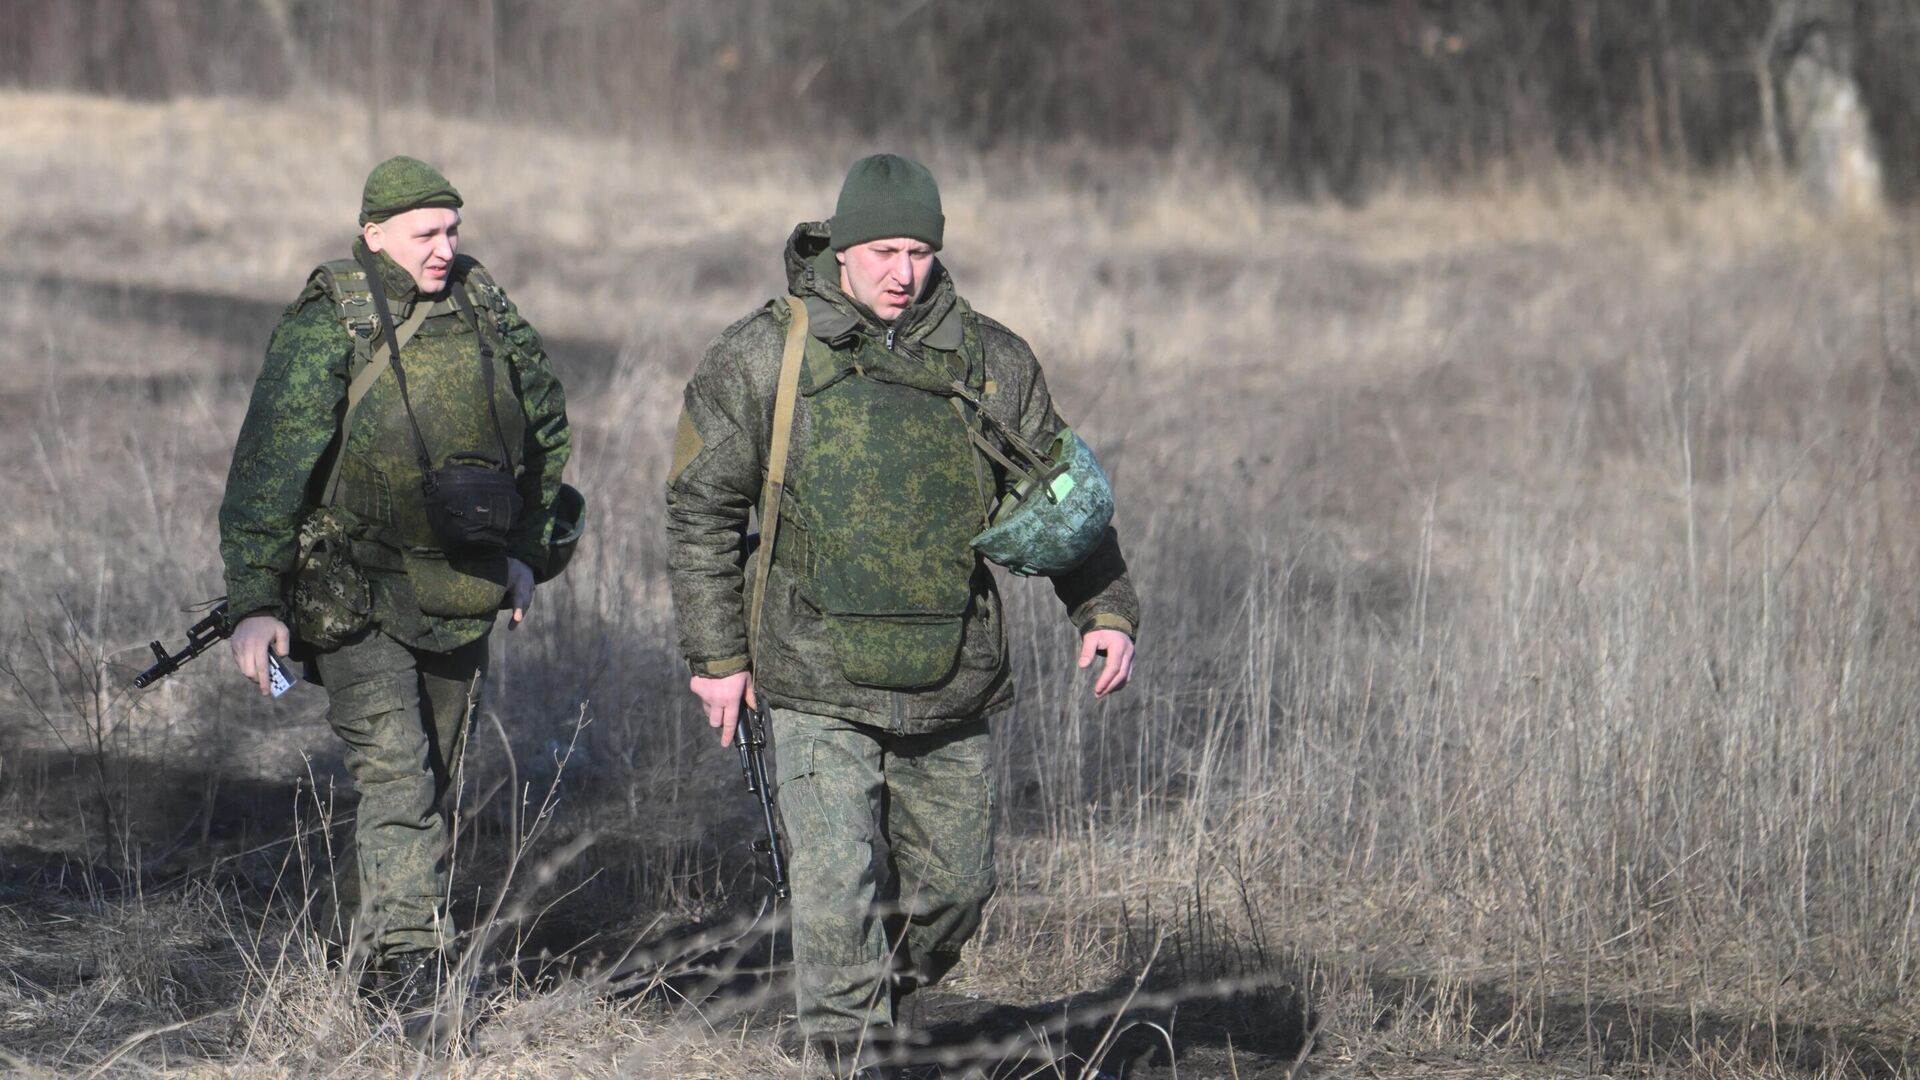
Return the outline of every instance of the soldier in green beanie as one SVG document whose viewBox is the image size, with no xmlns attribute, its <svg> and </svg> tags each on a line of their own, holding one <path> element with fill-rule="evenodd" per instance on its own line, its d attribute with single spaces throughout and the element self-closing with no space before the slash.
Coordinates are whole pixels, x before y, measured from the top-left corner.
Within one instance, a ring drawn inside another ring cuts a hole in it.
<svg viewBox="0 0 1920 1080">
<path fill-rule="evenodd" d="M 366 180 L 352 256 L 318 266 L 274 330 L 235 449 L 220 512 L 221 549 L 234 628 L 230 648 L 241 673 L 267 691 L 273 655 L 304 659 L 328 693 L 330 726 L 342 740 L 358 794 L 352 865 L 335 887 L 356 900 L 342 947 L 371 956 L 369 985 L 389 1001 L 430 1001 L 451 932 L 445 911 L 449 834 L 445 803 L 487 662 L 488 637 L 500 609 L 510 610 L 510 628 L 522 622 L 547 564 L 562 473 L 572 446 L 563 395 L 538 335 L 479 262 L 460 252 L 461 195 L 437 169 L 408 156 L 376 166 Z"/>
<path fill-rule="evenodd" d="M 991 718 L 1013 701 L 1002 609 L 992 571 L 970 544 L 998 502 L 1017 486 L 1013 445 L 1046 446 L 1065 429 L 1028 344 L 961 298 L 937 257 L 945 232 L 938 187 L 924 165 L 885 153 L 853 164 L 830 221 L 798 225 L 785 247 L 788 295 L 729 326 L 709 347 L 687 385 L 667 491 L 671 578 L 680 642 L 708 722 L 730 743 L 743 703 L 768 709 L 779 810 L 787 839 L 799 1027 L 812 1046 L 838 1058 L 892 1037 L 898 996 L 942 978 L 956 963 L 994 889 Z M 1081 639 L 1080 667 L 1104 658 L 1092 687 L 1103 698 L 1129 681 L 1139 608 L 1114 531 L 1106 526 L 1076 564 L 1050 579 Z M 743 568 L 743 533 L 756 506 L 769 543 Z"/>
</svg>

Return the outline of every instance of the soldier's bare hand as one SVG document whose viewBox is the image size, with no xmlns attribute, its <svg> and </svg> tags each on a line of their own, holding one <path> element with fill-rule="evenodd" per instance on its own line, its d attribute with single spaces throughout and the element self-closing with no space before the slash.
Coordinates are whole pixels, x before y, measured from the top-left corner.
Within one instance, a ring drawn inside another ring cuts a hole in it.
<svg viewBox="0 0 1920 1080">
<path fill-rule="evenodd" d="M 536 587 L 535 577 L 530 567 L 520 560 L 509 557 L 507 577 L 508 593 L 512 609 L 509 625 L 509 631 L 517 628 L 523 620 L 526 612 L 530 607 Z"/>
<path fill-rule="evenodd" d="M 1133 638 L 1122 631 L 1111 629 L 1097 629 L 1084 634 L 1077 667 L 1084 669 L 1090 666 L 1097 654 L 1105 654 L 1106 659 L 1094 686 L 1095 697 L 1103 697 L 1124 687 L 1130 679 L 1135 650 Z"/>
<path fill-rule="evenodd" d="M 268 655 L 269 648 L 274 655 L 285 656 L 290 649 L 290 633 L 285 623 L 272 615 L 254 615 L 243 619 L 237 625 L 229 640 L 230 649 L 241 674 L 257 685 L 263 695 L 270 695 L 270 671 Z"/>
<path fill-rule="evenodd" d="M 743 671 L 723 677 L 693 676 L 689 686 L 702 703 L 709 726 L 720 730 L 722 747 L 731 746 L 738 721 L 742 699 L 750 709 L 756 704 L 750 671 Z"/>
</svg>

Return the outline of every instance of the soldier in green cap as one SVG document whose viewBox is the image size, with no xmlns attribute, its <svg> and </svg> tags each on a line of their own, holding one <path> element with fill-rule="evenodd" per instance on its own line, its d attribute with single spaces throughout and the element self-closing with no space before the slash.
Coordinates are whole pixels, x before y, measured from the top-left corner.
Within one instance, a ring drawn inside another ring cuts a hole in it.
<svg viewBox="0 0 1920 1080">
<path fill-rule="evenodd" d="M 1072 444 L 1028 344 L 960 297 L 938 258 L 945 226 L 935 180 L 917 161 L 883 153 L 853 164 L 830 221 L 798 225 L 784 250 L 789 296 L 750 313 L 713 341 L 687 386 L 667 492 L 671 577 L 680 642 L 708 721 L 729 744 L 744 703 L 768 709 L 778 806 L 788 843 L 799 1027 L 811 1045 L 836 1056 L 891 1039 L 898 996 L 938 980 L 954 966 L 995 886 L 990 718 L 1013 698 L 1001 602 L 979 541 L 1011 498 L 1043 507 L 1071 483 L 1064 461 L 1051 469 L 1032 448 Z M 1081 638 L 1080 667 L 1105 657 L 1092 688 L 1102 698 L 1128 683 L 1139 607 L 1112 527 L 1080 517 L 1067 529 L 1036 529 L 1074 547 L 1021 563 L 1044 567 Z M 758 508 L 764 544 L 752 561 L 741 557 L 749 513 Z M 1086 451 L 1085 486 L 1106 490 Z"/>
<path fill-rule="evenodd" d="M 385 1000 L 416 1003 L 431 995 L 451 936 L 445 908 L 450 833 L 444 805 L 487 663 L 488 638 L 499 610 L 510 610 L 510 628 L 520 625 L 548 569 L 570 438 L 563 393 L 537 334 L 478 261 L 460 252 L 461 196 L 439 171 L 411 157 L 394 157 L 375 168 L 366 181 L 352 256 L 317 267 L 274 331 L 239 434 L 220 511 L 221 544 L 237 668 L 266 692 L 277 656 L 303 658 L 328 692 L 329 718 L 358 791 L 352 876 L 335 887 L 358 900 L 347 946 L 371 955 L 369 985 Z"/>
</svg>

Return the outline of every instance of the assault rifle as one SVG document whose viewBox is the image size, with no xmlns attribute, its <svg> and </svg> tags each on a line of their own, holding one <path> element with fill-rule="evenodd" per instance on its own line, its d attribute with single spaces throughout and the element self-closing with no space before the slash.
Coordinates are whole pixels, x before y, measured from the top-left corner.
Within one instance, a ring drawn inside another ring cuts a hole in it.
<svg viewBox="0 0 1920 1080">
<path fill-rule="evenodd" d="M 761 714 L 742 701 L 740 710 L 735 743 L 748 792 L 759 799 L 768 836 L 764 839 L 754 841 L 751 846 L 756 853 L 767 856 L 776 900 L 790 899 L 790 887 L 780 839 L 777 828 L 772 790 L 767 778 L 764 753 L 766 742 Z"/>
<path fill-rule="evenodd" d="M 187 644 L 179 652 L 170 654 L 158 639 L 149 643 L 157 662 L 134 678 L 132 684 L 135 689 L 144 689 L 170 675 L 217 643 L 230 637 L 234 629 L 227 621 L 228 604 L 223 598 L 200 621 L 189 627 Z M 272 696 L 279 697 L 294 685 L 294 677 L 284 660 L 268 651 L 269 687 Z"/>
<path fill-rule="evenodd" d="M 161 679 L 174 673 L 181 667 L 214 645 L 230 636 L 233 628 L 227 624 L 228 603 L 222 600 L 188 630 L 188 642 L 179 652 L 170 654 L 158 639 L 149 643 L 157 661 L 134 678 L 132 685 L 137 689 L 144 689 Z"/>
</svg>

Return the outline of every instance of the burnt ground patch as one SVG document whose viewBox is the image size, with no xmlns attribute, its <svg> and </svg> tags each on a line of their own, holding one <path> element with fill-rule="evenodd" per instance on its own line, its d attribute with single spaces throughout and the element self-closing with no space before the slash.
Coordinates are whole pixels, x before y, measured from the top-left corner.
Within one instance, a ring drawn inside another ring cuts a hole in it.
<svg viewBox="0 0 1920 1080">
<path fill-rule="evenodd" d="M 1893 1080 L 1920 1072 L 1920 1048 L 1863 1027 L 1799 1019 L 1693 1007 L 1648 997 L 1600 998 L 1590 1001 L 1564 994 L 1530 998 L 1501 983 L 1471 987 L 1473 1029 L 1486 1035 L 1530 1028 L 1540 1055 L 1598 1071 L 1660 1061 L 1691 1061 L 1703 1055 L 1810 1075 L 1859 1077 L 1865 1080 Z M 1425 978 L 1375 980 L 1382 999 L 1412 1005 L 1430 1000 L 1436 992 L 1435 981 Z"/>
<path fill-rule="evenodd" d="M 936 987 L 903 998 L 898 1018 L 911 1037 L 893 1048 L 893 1061 L 938 1066 L 944 1075 L 990 1080 L 1078 1075 L 1089 1063 L 1119 1078 L 1166 1080 L 1182 1075 L 1270 1078 L 1345 1074 L 1348 1063 L 1329 1059 L 1320 1037 L 1328 998 L 1363 991 L 1372 1003 L 1376 1029 L 1466 1009 L 1460 1018 L 1486 1047 L 1501 1047 L 1514 1065 L 1603 1074 L 1699 1060 L 1701 1056 L 1786 1074 L 1888 1080 L 1915 1075 L 1920 1059 L 1912 1046 L 1861 1027 L 1680 1005 L 1643 998 L 1535 996 L 1496 982 L 1465 985 L 1422 974 L 1384 974 L 1327 964 L 1303 953 L 1254 948 L 1216 936 L 1198 940 L 1160 937 L 1164 949 L 1153 964 L 1092 991 L 1037 1001 L 1010 1002 Z M 754 913 L 726 922 L 688 922 L 651 936 L 605 967 L 546 968 L 547 978 L 590 978 L 614 996 L 644 995 L 718 1016 L 791 1031 L 790 964 L 781 920 Z"/>
<path fill-rule="evenodd" d="M 1033 1004 L 998 1003 L 965 995 L 932 991 L 907 999 L 901 1016 L 919 1033 L 904 1058 L 935 1063 L 948 1071 L 1000 1080 L 1029 1076 L 1076 1075 L 1088 1063 L 1123 1077 L 1171 1077 L 1180 1073 L 1253 1077 L 1288 1076 L 1311 1050 L 1313 1010 L 1306 996 L 1277 972 L 1261 979 L 1216 980 L 1186 987 L 1154 987 L 1154 980 L 1119 979 L 1101 990 Z"/>
<path fill-rule="evenodd" d="M 1182 1070 L 1255 1077 L 1291 1075 L 1311 1047 L 1316 1014 L 1306 991 L 1305 961 L 1290 960 L 1255 971 L 1256 960 L 1222 955 L 1220 969 L 1204 979 L 1181 963 L 1118 978 L 1097 990 L 1038 1001 L 1011 1002 L 935 987 L 907 994 L 899 1002 L 900 1039 L 885 1044 L 885 1053 L 896 1063 L 938 1067 L 942 1075 L 986 1080 L 1079 1075 L 1089 1064 L 1129 1077 L 1172 1077 Z M 667 1005 L 698 1009 L 705 1019 L 746 1017 L 761 1027 L 780 1026 L 786 1041 L 797 1049 L 798 1039 L 792 1028 L 790 951 L 782 912 L 760 907 L 724 920 L 688 922 L 665 929 L 598 969 L 591 962 L 543 970 L 547 979 L 585 978 L 615 997 L 646 996 Z"/>
<path fill-rule="evenodd" d="M 16 829 L 0 847 L 0 1057 L 51 1066 L 93 1060 L 132 1034 L 224 1012 L 240 1005 L 281 951 L 309 960 L 339 955 L 329 944 L 337 910 L 351 908 L 351 798 L 323 813 L 331 777 L 342 772 L 337 757 L 313 761 L 311 774 L 292 780 L 238 776 L 230 763 L 188 764 L 115 755 L 105 765 L 90 753 L 8 748 L 0 774 L 0 806 L 46 807 L 50 792 L 68 792 L 69 809 Z M 465 807 L 453 888 L 453 922 L 466 930 L 480 989 L 547 988 L 628 958 L 656 924 L 651 894 L 704 881 L 716 910 L 750 903 L 753 856 L 727 820 L 692 838 L 597 834 L 571 825 L 544 834 L 512 856 L 513 838 L 527 826 L 524 809 L 501 796 Z M 163 1040 L 169 1055 L 217 1059 L 230 1050 L 217 1022 Z M 699 977 L 688 948 L 653 953 L 646 980 L 686 985 Z M 688 990 L 688 996 L 710 999 L 737 989 L 717 984 Z"/>
</svg>

